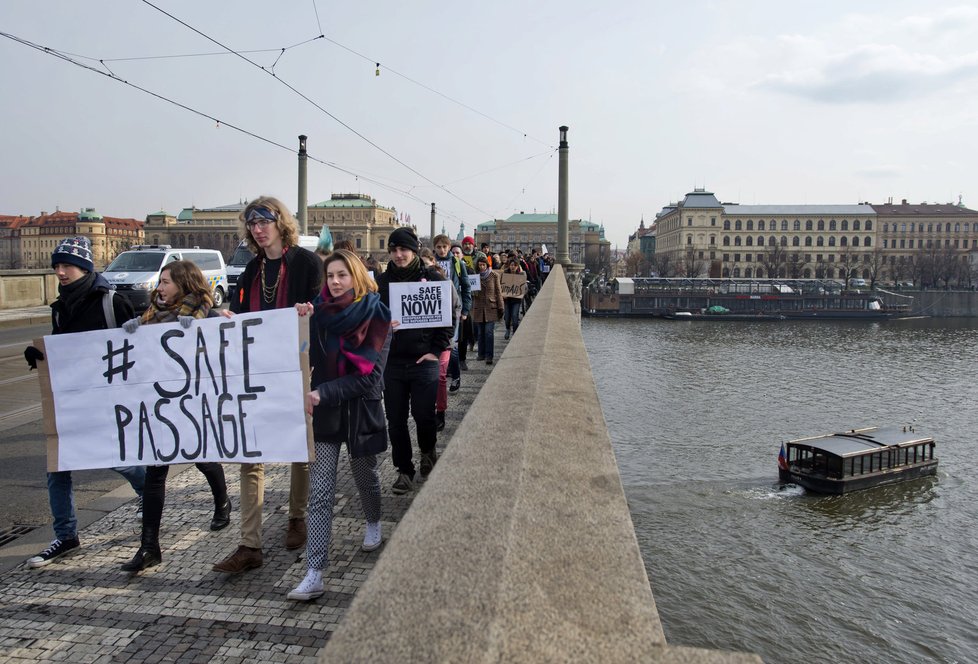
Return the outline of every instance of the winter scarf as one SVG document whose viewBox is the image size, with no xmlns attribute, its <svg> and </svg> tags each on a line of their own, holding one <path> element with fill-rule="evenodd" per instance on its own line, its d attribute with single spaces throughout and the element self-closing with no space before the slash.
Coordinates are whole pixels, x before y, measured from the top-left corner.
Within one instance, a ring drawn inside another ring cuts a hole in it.
<svg viewBox="0 0 978 664">
<path fill-rule="evenodd" d="M 326 376 L 328 380 L 355 373 L 364 376 L 370 374 L 379 358 L 390 329 L 391 314 L 377 293 L 369 293 L 358 299 L 354 299 L 354 290 L 350 290 L 340 296 L 334 298 L 325 290 L 314 302 L 313 322 L 326 331 L 325 347 L 326 353 Z"/>
<path fill-rule="evenodd" d="M 63 301 L 68 318 L 72 317 L 75 308 L 85 297 L 92 288 L 97 274 L 93 272 L 88 272 L 84 276 L 69 284 L 58 286 L 59 298 Z"/>
<path fill-rule="evenodd" d="M 141 324 L 175 322 L 181 316 L 191 316 L 197 319 L 206 318 L 212 304 L 195 294 L 189 294 L 184 296 L 180 303 L 169 306 L 165 305 L 158 297 L 154 300 L 140 318 Z"/>
<path fill-rule="evenodd" d="M 410 282 L 423 280 L 423 267 L 420 258 L 416 255 L 410 263 L 403 268 L 397 267 L 393 262 L 389 262 L 386 272 L 392 282 Z"/>
</svg>

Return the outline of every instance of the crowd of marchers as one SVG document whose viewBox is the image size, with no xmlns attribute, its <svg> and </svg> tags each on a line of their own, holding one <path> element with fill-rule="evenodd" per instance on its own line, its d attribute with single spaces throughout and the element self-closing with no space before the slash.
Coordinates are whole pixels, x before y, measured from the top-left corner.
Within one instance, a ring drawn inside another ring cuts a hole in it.
<svg viewBox="0 0 978 664">
<path fill-rule="evenodd" d="M 315 452 L 312 462 L 291 464 L 288 521 L 282 544 L 289 550 L 305 547 L 308 573 L 287 598 L 304 602 L 322 596 L 331 538 L 338 460 L 345 446 L 364 515 L 363 551 L 374 551 L 382 544 L 380 462 L 388 449 L 397 474 L 390 491 L 398 496 L 416 490 L 419 476 L 426 479 L 438 462 L 437 434 L 444 429 L 450 394 L 458 391 L 473 351 L 477 361 L 492 365 L 496 358 L 494 340 L 496 324 L 503 320 L 506 340 L 514 335 L 554 264 L 551 256 L 536 249 L 525 255 L 521 250 L 495 251 L 486 243 L 477 250 L 472 236 L 454 244 L 447 235 L 434 236 L 431 248 L 423 248 L 412 227 L 399 227 L 389 235 L 386 269 L 374 259 L 361 257 L 349 242 L 333 243 L 326 230 L 315 253 L 300 246 L 298 225 L 289 210 L 275 197 L 261 197 L 250 202 L 240 215 L 244 239 L 255 255 L 239 279 L 239 288 L 227 311 L 216 308 L 206 279 L 194 262 L 177 261 L 164 265 L 148 308 L 137 317 L 129 301 L 117 295 L 94 265 L 91 242 L 85 236 L 65 237 L 52 253 L 52 267 L 58 280 L 59 297 L 52 305 L 52 335 L 120 327 L 131 335 L 143 324 L 178 323 L 187 329 L 197 319 L 294 307 L 310 331 L 311 382 L 302 406 L 311 417 Z M 213 494 L 214 512 L 208 528 L 216 532 L 230 526 L 234 501 L 240 516 L 240 540 L 236 549 L 213 565 L 214 572 L 235 575 L 263 566 L 262 524 L 265 480 L 263 463 L 240 463 L 240 492 L 235 501 L 229 494 L 222 463 L 196 463 Z M 134 574 L 164 562 L 160 537 L 169 465 L 115 467 L 138 495 L 136 515 L 142 525 L 139 547 L 121 569 Z M 448 280 L 452 290 L 451 326 L 400 328 L 391 316 L 390 283 Z M 48 490 L 55 538 L 48 547 L 26 562 L 30 568 L 43 568 L 80 547 L 70 471 L 48 472 Z M 503 297 L 502 274 L 526 275 L 522 291 Z M 24 353 L 32 369 L 44 355 L 31 346 Z M 414 420 L 418 451 L 416 457 L 409 430 L 409 416 Z"/>
</svg>

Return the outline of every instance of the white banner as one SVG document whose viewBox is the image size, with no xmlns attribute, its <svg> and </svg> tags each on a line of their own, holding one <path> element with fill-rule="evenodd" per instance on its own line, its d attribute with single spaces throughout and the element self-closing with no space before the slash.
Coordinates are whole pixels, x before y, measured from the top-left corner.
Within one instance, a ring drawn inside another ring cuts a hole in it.
<svg viewBox="0 0 978 664">
<path fill-rule="evenodd" d="M 404 329 L 452 326 L 452 302 L 451 281 L 427 281 L 425 282 L 393 282 L 389 284 L 389 296 L 392 319 L 401 323 L 396 330 Z"/>
<path fill-rule="evenodd" d="M 481 291 L 481 276 L 477 273 L 468 273 L 468 279 L 470 284 L 470 288 L 471 292 L 477 292 Z"/>
<path fill-rule="evenodd" d="M 308 342 L 307 327 L 301 331 L 297 312 L 293 308 L 195 321 L 185 330 L 178 323 L 142 325 L 131 335 L 120 329 L 46 336 L 44 342 L 54 412 L 45 411 L 46 421 L 52 420 L 57 433 L 56 461 L 49 458 L 49 467 L 64 470 L 195 462 L 252 463 L 308 461 L 310 448 L 303 402 L 309 380 L 303 378 L 303 360 Z"/>
</svg>

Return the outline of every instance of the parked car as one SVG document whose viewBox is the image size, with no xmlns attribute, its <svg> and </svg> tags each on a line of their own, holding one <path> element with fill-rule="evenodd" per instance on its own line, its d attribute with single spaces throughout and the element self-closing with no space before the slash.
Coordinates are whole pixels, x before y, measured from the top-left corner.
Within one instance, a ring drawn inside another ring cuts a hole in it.
<svg viewBox="0 0 978 664">
<path fill-rule="evenodd" d="M 198 266 L 211 287 L 215 307 L 221 306 L 225 301 L 228 290 L 228 278 L 226 266 L 222 255 L 219 251 L 199 248 L 175 249 L 168 245 L 138 245 L 119 254 L 105 269 L 104 276 L 120 295 L 128 299 L 138 314 L 149 307 L 151 294 L 158 284 L 161 270 L 166 264 L 178 260 L 189 260 Z"/>
</svg>

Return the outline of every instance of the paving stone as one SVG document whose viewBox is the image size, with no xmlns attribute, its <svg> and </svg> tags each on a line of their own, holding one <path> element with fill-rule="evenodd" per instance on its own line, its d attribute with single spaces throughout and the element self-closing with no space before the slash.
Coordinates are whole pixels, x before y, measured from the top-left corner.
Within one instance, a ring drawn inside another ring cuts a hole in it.
<svg viewBox="0 0 978 664">
<path fill-rule="evenodd" d="M 236 465 L 225 466 L 228 488 L 235 505 L 231 526 L 214 534 L 207 529 L 214 506 L 204 477 L 192 467 L 169 479 L 161 532 L 164 562 L 135 576 L 118 569 L 131 558 L 139 543 L 139 524 L 134 517 L 134 500 L 120 507 L 80 532 L 82 546 L 76 554 L 35 571 L 23 565 L 0 576 L 0 661 L 6 662 L 187 663 L 283 662 L 313 664 L 384 549 L 368 553 L 360 551 L 364 526 L 359 498 L 346 455 L 342 453 L 338 469 L 333 538 L 325 578 L 327 594 L 313 602 L 291 602 L 285 596 L 306 574 L 304 551 L 287 552 L 281 544 L 288 518 L 289 464 L 266 464 L 265 507 L 263 530 L 265 565 L 235 577 L 212 572 L 211 566 L 236 549 L 239 535 L 239 476 Z M 443 450 L 492 369 L 472 362 L 470 371 L 462 373 L 462 390 L 450 394 L 446 429 L 439 434 L 439 450 Z M 380 464 L 383 530 L 386 543 L 415 495 L 394 496 L 389 490 L 396 476 L 388 451 Z M 506 342 L 498 337 L 496 354 L 501 354 Z"/>
</svg>

